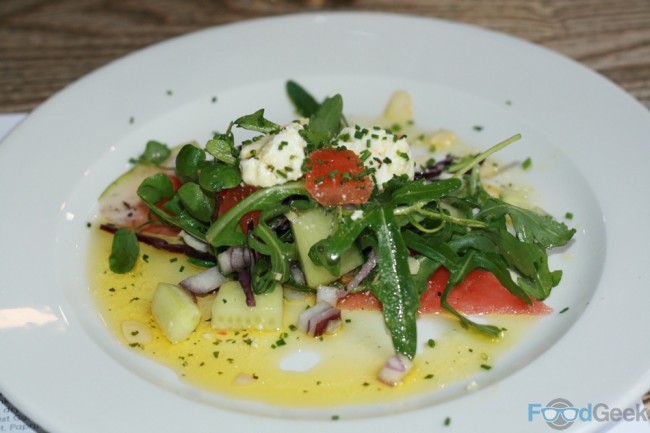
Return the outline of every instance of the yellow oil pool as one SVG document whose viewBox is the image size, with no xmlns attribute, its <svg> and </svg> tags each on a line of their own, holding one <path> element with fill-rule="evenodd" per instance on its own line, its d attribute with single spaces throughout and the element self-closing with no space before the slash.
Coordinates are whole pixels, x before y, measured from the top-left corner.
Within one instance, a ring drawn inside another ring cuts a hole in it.
<svg viewBox="0 0 650 433">
<path fill-rule="evenodd" d="M 150 312 L 150 303 L 156 285 L 160 282 L 175 283 L 201 270 L 179 256 L 141 245 L 142 258 L 132 272 L 122 275 L 112 273 L 107 266 L 112 235 L 97 231 L 90 263 L 90 282 L 100 315 L 110 330 L 126 345 L 168 367 L 194 386 L 229 397 L 252 400 L 290 408 L 325 408 L 344 405 L 384 403 L 438 390 L 449 384 L 476 374 L 481 374 L 497 363 L 501 355 L 519 339 L 536 318 L 516 316 L 492 317 L 490 322 L 509 329 L 501 339 L 492 339 L 462 329 L 456 321 L 441 315 L 434 315 L 421 319 L 432 326 L 424 326 L 419 336 L 420 343 L 413 369 L 400 385 L 389 387 L 378 382 L 376 376 L 384 362 L 393 352 L 391 341 L 384 327 L 381 313 L 374 311 L 343 311 L 343 327 L 335 334 L 313 339 L 295 328 L 298 315 L 306 306 L 304 301 L 285 301 L 284 329 L 270 332 L 244 330 L 238 331 L 213 330 L 209 321 L 202 321 L 189 340 L 172 345 L 159 330 Z"/>
</svg>

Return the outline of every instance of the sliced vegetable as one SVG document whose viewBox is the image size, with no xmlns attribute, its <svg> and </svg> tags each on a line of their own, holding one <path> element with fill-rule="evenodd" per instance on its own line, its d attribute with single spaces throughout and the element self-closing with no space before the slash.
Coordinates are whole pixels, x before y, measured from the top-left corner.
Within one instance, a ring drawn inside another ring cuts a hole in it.
<svg viewBox="0 0 650 433">
<path fill-rule="evenodd" d="M 330 303 L 324 301 L 320 301 L 302 312 L 299 317 L 297 327 L 300 330 L 313 337 L 317 337 L 325 333 L 332 333 L 340 326 L 341 312 L 338 308 L 333 307 Z"/>
<path fill-rule="evenodd" d="M 358 249 L 354 246 L 349 247 L 342 255 L 341 266 L 338 273 L 334 274 L 324 267 L 316 265 L 309 256 L 309 252 L 316 243 L 328 237 L 334 230 L 335 217 L 333 213 L 329 213 L 320 208 L 316 208 L 303 211 L 292 211 L 287 214 L 295 238 L 298 255 L 308 287 L 315 288 L 322 284 L 328 284 L 337 279 L 342 275 L 360 266 L 363 262 L 363 258 Z"/>
<path fill-rule="evenodd" d="M 151 310 L 154 318 L 165 336 L 173 343 L 177 343 L 188 338 L 196 328 L 201 318 L 201 313 L 192 296 L 179 286 L 165 283 L 159 283 L 156 288 L 151 304 Z"/>
<path fill-rule="evenodd" d="M 217 267 L 215 266 L 191 276 L 181 281 L 179 285 L 194 295 L 204 295 L 216 290 L 227 280 Z"/>
<path fill-rule="evenodd" d="M 407 357 L 399 353 L 389 357 L 380 371 L 377 377 L 379 381 L 387 385 L 392 386 L 397 386 L 411 370 L 413 367 L 412 361 Z"/>
<path fill-rule="evenodd" d="M 246 297 L 239 282 L 231 281 L 223 284 L 219 290 L 212 307 L 212 321 L 211 325 L 213 329 L 243 329 L 276 330 L 281 329 L 283 316 L 283 303 L 282 288 L 279 284 L 272 292 L 261 295 L 255 295 L 256 307 L 251 307 L 246 304 Z"/>
</svg>

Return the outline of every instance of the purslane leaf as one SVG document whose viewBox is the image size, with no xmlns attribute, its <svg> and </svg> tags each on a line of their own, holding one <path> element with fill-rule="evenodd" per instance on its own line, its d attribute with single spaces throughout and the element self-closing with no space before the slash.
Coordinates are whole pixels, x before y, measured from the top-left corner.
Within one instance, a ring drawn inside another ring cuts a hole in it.
<svg viewBox="0 0 650 433">
<path fill-rule="evenodd" d="M 127 228 L 120 228 L 115 233 L 112 242 L 111 254 L 109 258 L 109 266 L 112 272 L 122 274 L 129 272 L 133 269 L 139 256 L 139 243 L 135 233 Z"/>
<path fill-rule="evenodd" d="M 182 178 L 194 175 L 205 160 L 205 151 L 191 144 L 186 144 L 181 149 L 177 155 L 175 169 L 177 174 Z"/>
<path fill-rule="evenodd" d="M 177 192 L 179 198 L 184 208 L 190 215 L 199 220 L 206 223 L 210 223 L 215 212 L 215 207 L 214 198 L 206 195 L 200 186 L 193 182 L 187 182 L 180 187 Z"/>
<path fill-rule="evenodd" d="M 244 129 L 268 134 L 275 133 L 281 129 L 281 126 L 264 118 L 264 109 L 261 109 L 251 114 L 243 116 L 235 120 L 233 123 L 238 126 Z"/>
</svg>

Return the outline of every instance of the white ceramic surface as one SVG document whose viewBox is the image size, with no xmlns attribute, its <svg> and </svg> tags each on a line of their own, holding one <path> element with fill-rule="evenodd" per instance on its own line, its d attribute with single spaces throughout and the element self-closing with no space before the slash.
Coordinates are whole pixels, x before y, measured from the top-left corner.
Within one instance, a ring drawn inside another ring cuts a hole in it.
<svg viewBox="0 0 650 433">
<path fill-rule="evenodd" d="M 394 431 L 407 424 L 412 431 L 431 431 L 449 417 L 452 421 L 445 431 L 488 431 L 515 432 L 548 428 L 540 420 L 528 421 L 528 405 L 565 397 L 577 406 L 601 402 L 624 408 L 650 388 L 650 348 L 634 330 L 650 330 L 647 254 L 649 205 L 644 199 L 650 176 L 645 166 L 650 125 L 650 113 L 616 86 L 581 65 L 530 43 L 478 28 L 436 20 L 383 14 L 345 13 L 279 17 L 208 29 L 159 44 L 125 57 L 76 82 L 34 111 L 0 146 L 0 348 L 0 391 L 25 413 L 51 432 L 180 431 L 237 426 L 245 431 Z M 570 306 L 569 311 L 544 318 L 531 335 L 480 380 L 476 391 L 465 392 L 465 383 L 391 407 L 340 408 L 336 410 L 305 412 L 272 409 L 247 402 L 231 402 L 190 388 L 165 370 L 120 346 L 104 328 L 89 297 L 85 275 L 89 220 L 95 216 L 97 196 L 150 138 L 173 144 L 194 139 L 204 142 L 214 130 L 224 129 L 232 118 L 265 107 L 267 117 L 281 123 L 294 117 L 284 92 L 284 82 L 291 77 L 319 96 L 342 93 L 347 114 L 378 115 L 392 90 L 405 89 L 414 96 L 416 124 L 428 129 L 453 129 L 463 141 L 484 148 L 520 131 L 524 140 L 501 153 L 500 160 L 520 161 L 531 156 L 534 166 L 525 179 L 537 190 L 540 205 L 558 217 L 572 211 L 578 234 L 569 248 L 552 256 L 552 267 L 565 269 L 565 277 L 548 302 L 557 310 Z M 581 421 L 571 431 L 593 431 L 603 424 Z"/>
</svg>

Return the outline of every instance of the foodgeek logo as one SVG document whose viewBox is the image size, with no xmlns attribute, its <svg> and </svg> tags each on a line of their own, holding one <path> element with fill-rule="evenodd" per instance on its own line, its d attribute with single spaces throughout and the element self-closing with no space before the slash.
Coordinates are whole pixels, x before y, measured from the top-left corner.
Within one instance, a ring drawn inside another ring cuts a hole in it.
<svg viewBox="0 0 650 433">
<path fill-rule="evenodd" d="M 613 407 L 613 408 L 604 403 L 588 404 L 581 407 L 576 406 L 568 400 L 563 398 L 556 398 L 544 405 L 537 403 L 532 403 L 528 404 L 528 421 L 532 422 L 537 419 L 545 421 L 548 426 L 555 430 L 565 430 L 571 427 L 574 423 L 581 422 L 603 422 L 603 423 L 624 421 L 629 422 L 648 421 L 648 411 L 643 405 L 638 404 L 634 407 L 624 409 Z"/>
</svg>

